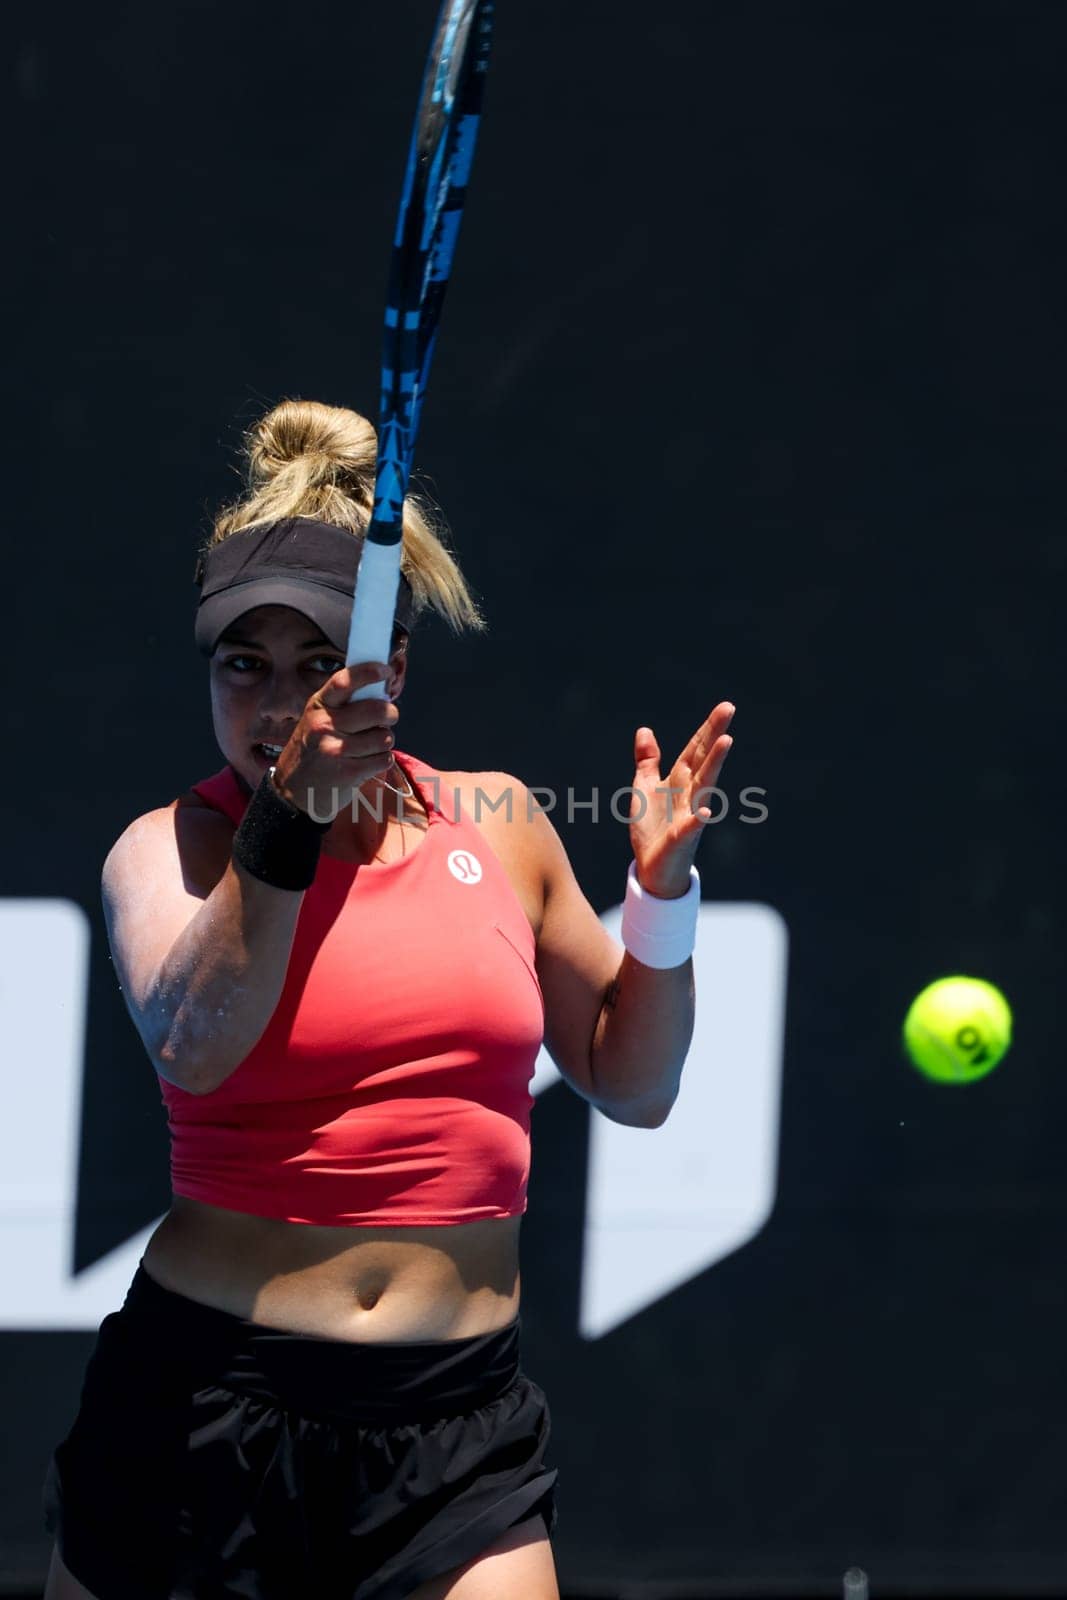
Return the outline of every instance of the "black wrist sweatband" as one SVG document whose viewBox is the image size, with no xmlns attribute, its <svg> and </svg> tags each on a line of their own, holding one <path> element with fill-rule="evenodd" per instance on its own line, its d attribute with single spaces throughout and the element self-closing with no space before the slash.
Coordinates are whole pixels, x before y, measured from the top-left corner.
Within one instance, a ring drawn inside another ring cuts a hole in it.
<svg viewBox="0 0 1067 1600">
<path fill-rule="evenodd" d="M 331 825 L 330 821 L 318 822 L 283 798 L 276 788 L 270 770 L 263 776 L 249 803 L 233 840 L 232 857 L 254 877 L 277 888 L 302 891 L 312 885 L 321 850 L 322 837 Z"/>
</svg>

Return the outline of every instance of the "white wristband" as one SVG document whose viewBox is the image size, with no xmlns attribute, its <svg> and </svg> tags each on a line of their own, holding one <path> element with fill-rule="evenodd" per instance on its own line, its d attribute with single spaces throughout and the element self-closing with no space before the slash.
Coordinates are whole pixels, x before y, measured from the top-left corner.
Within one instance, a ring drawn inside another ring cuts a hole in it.
<svg viewBox="0 0 1067 1600">
<path fill-rule="evenodd" d="M 670 899 L 655 895 L 643 889 L 637 878 L 635 861 L 631 861 L 628 870 L 621 928 L 621 940 L 626 950 L 644 965 L 661 970 L 682 965 L 694 950 L 700 899 L 700 880 L 696 867 L 691 865 L 689 889 L 680 897 Z"/>
</svg>

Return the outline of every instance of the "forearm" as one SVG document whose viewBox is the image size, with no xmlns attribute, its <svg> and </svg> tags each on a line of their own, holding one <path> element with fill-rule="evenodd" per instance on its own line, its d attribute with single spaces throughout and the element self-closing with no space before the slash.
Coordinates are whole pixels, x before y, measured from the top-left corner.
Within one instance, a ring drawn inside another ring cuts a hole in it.
<svg viewBox="0 0 1067 1600">
<path fill-rule="evenodd" d="M 232 1073 L 261 1037 L 280 999 L 304 893 L 272 887 L 248 873 L 231 859 L 223 876 L 164 957 L 153 986 L 155 1061 L 163 1077 L 195 1094 L 212 1092 Z"/>
<path fill-rule="evenodd" d="M 664 1121 L 678 1093 L 682 1070 L 692 1037 L 695 1011 L 695 985 L 692 958 L 670 969 L 644 966 L 627 951 L 607 992 L 594 1032 L 591 1056 L 592 1076 L 598 1100 L 611 1119 L 632 1126 L 658 1126 Z"/>
</svg>

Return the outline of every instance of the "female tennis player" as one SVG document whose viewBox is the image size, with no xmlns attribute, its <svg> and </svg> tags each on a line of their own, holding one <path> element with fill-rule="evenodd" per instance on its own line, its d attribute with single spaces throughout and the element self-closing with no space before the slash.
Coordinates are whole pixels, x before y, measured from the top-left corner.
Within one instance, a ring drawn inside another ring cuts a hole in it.
<svg viewBox="0 0 1067 1600">
<path fill-rule="evenodd" d="M 709 812 L 699 791 L 715 783 L 728 749 L 732 704 L 717 704 L 664 778 L 652 729 L 637 729 L 622 945 L 610 938 L 579 887 L 556 829 L 510 773 L 439 770 L 397 748 L 413 621 L 431 607 L 456 628 L 485 626 L 452 555 L 413 496 L 406 502 L 400 592 L 390 661 L 344 664 L 360 541 L 372 505 L 375 429 L 353 411 L 286 400 L 250 430 L 248 493 L 220 515 L 200 561 L 195 640 L 208 658 L 214 734 L 226 765 L 171 804 L 136 818 L 109 851 L 101 882 L 112 954 L 126 1003 L 158 1075 L 170 1122 L 173 1204 L 149 1241 L 122 1307 L 101 1322 L 72 1429 L 53 1454 L 45 1487 L 46 1522 L 56 1541 L 44 1600 L 298 1600 L 559 1600 L 550 1536 L 556 1522 L 547 1397 L 520 1367 L 518 1238 L 530 1167 L 530 1081 L 542 1036 L 569 1085 L 605 1115 L 630 1127 L 660 1127 L 674 1102 L 694 1019 L 693 946 L 700 889 L 693 858 Z M 385 680 L 390 698 L 351 700 L 361 683 Z"/>
</svg>

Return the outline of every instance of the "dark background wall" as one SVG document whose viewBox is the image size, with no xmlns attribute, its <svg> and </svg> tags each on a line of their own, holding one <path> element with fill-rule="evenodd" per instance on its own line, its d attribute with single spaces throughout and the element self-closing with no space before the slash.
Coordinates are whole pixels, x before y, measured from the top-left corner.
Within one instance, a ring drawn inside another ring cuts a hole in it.
<svg viewBox="0 0 1067 1600">
<path fill-rule="evenodd" d="M 574 1335 L 588 1109 L 570 1093 L 539 1103 L 523 1269 L 527 1361 L 552 1401 L 561 1481 L 560 1573 L 575 1593 L 638 1578 L 705 1580 L 717 1593 L 830 1593 L 850 1560 L 879 1577 L 880 1593 L 1048 1594 L 1065 1587 L 1062 997 L 1064 993 L 1063 694 L 1064 492 L 1063 6 L 1052 3 L 574 5 L 500 5 L 487 113 L 417 456 L 492 628 L 460 641 L 433 622 L 415 642 L 400 744 L 439 766 L 504 769 L 560 790 L 630 782 L 634 727 L 651 722 L 670 758 L 717 699 L 738 705 L 725 788 L 766 787 L 768 822 L 709 830 L 700 853 L 705 898 L 773 904 L 791 932 L 778 1205 L 756 1241 L 598 1342 Z M 99 866 L 125 823 L 216 769 L 204 666 L 192 647 L 193 555 L 213 507 L 234 492 L 239 431 L 284 394 L 374 410 L 387 249 L 433 4 L 301 6 L 226 4 L 41 8 L 17 24 L 9 93 L 17 120 L 9 267 L 7 743 L 5 895 L 77 900 L 94 923 L 75 1264 L 81 1270 L 168 1205 L 166 1131 L 155 1080 L 117 995 L 99 911 Z M 993 1077 L 962 1092 L 932 1088 L 899 1059 L 899 1021 L 918 987 L 947 971 L 975 972 L 1001 985 L 1016 1011 L 1016 1046 Z M 48 1450 L 33 1386 L 9 1384 L 6 1420 L 21 1459 L 4 1511 L 25 1528 Z M 598 910 L 621 899 L 626 830 L 560 826 L 585 891 Z M 91 1334 L 6 1334 L 14 1371 L 41 1347 L 73 1410 Z M 26 1063 L 9 1062 L 9 1112 Z"/>
</svg>

